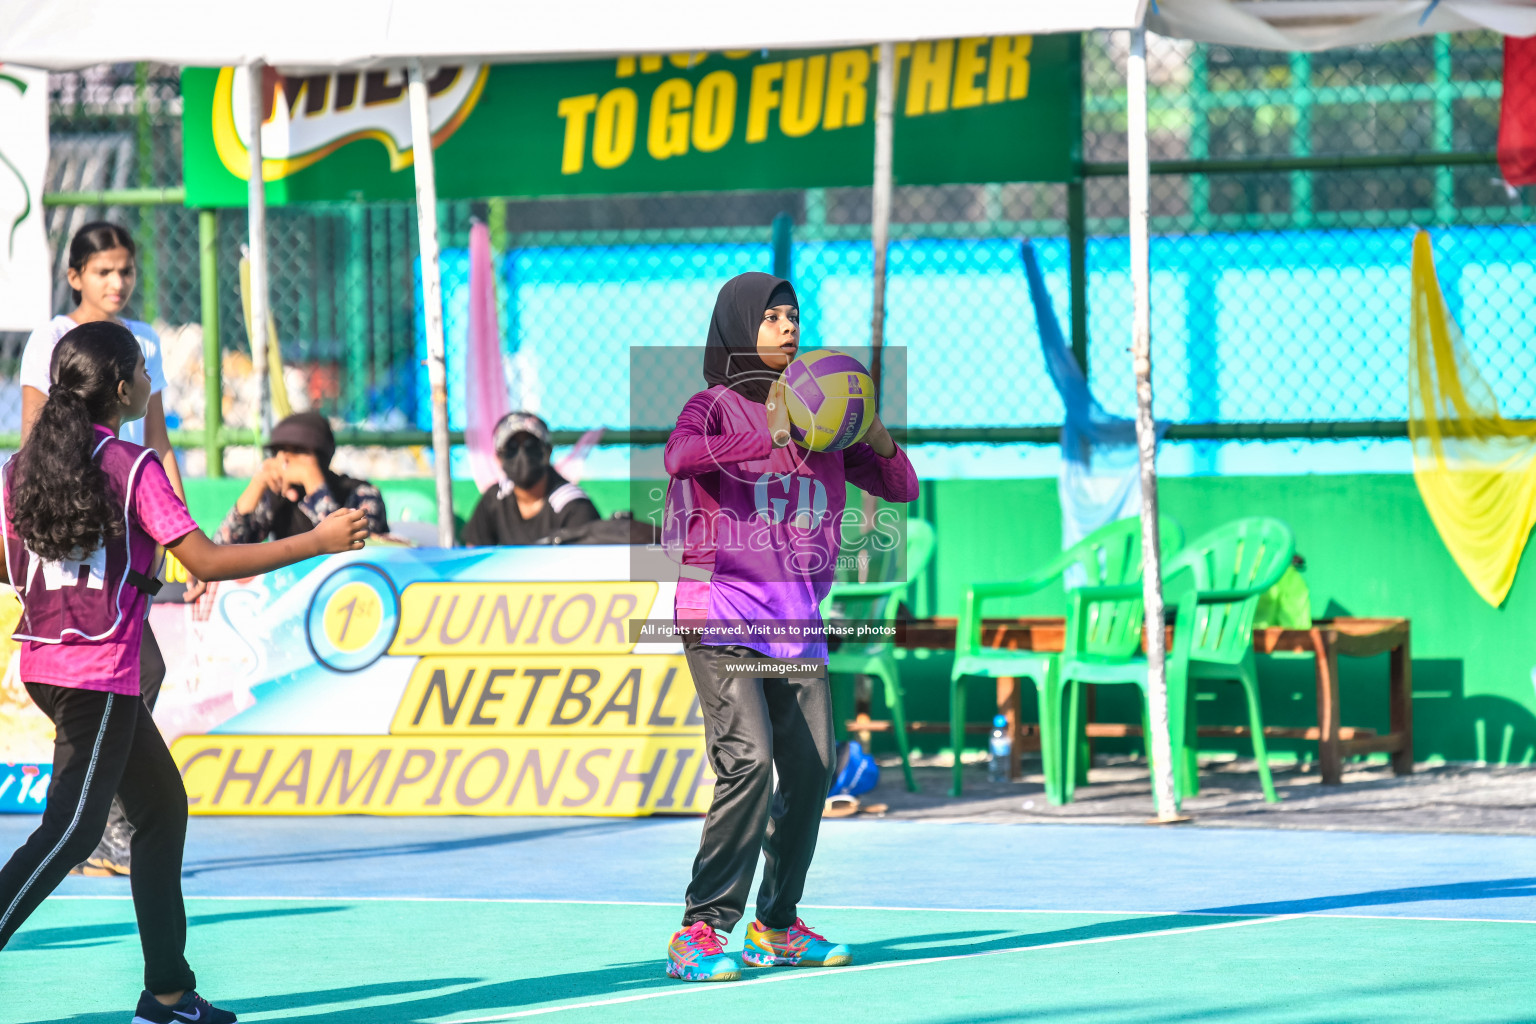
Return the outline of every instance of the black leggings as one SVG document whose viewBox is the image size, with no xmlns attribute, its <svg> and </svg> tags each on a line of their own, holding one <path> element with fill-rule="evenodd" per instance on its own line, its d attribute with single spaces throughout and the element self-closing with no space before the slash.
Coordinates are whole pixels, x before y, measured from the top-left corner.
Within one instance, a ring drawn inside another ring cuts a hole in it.
<svg viewBox="0 0 1536 1024">
<path fill-rule="evenodd" d="M 706 646 L 689 639 L 684 647 L 704 717 L 708 760 L 718 778 L 686 897 L 684 927 L 701 920 L 721 931 L 729 931 L 742 917 L 760 851 L 764 857 L 764 873 L 757 900 L 757 919 L 766 927 L 781 929 L 793 924 L 817 841 L 821 817 L 834 769 L 834 738 L 829 685 L 826 675 L 793 678 L 726 675 L 722 662 L 730 660 L 767 661 L 763 655 L 742 646 Z M 774 768 L 778 774 L 778 791 L 773 788 Z"/>
<path fill-rule="evenodd" d="M 139 669 L 141 694 L 150 711 L 153 712 L 167 669 L 160 647 L 148 621 L 143 626 Z M 121 807 L 121 801 L 114 797 L 105 829 L 117 835 L 130 836 L 132 830 Z M 113 851 L 113 846 L 120 846 L 122 840 L 103 835 L 93 854 Z"/>
<path fill-rule="evenodd" d="M 149 709 L 153 711 L 162 685 L 167 673 L 167 669 L 160 646 L 148 620 L 143 627 L 139 666 L 141 694 Z"/>
<path fill-rule="evenodd" d="M 90 855 L 103 831 L 114 794 L 119 797 L 128 821 L 133 825 L 131 888 L 145 962 L 144 987 L 157 995 L 195 987 L 195 977 L 184 957 L 187 927 L 181 888 L 181 870 L 187 818 L 187 799 L 181 776 L 143 698 L 27 682 L 28 693 L 56 726 L 53 772 L 41 824 L 0 871 L 0 949 L 76 864 Z"/>
</svg>

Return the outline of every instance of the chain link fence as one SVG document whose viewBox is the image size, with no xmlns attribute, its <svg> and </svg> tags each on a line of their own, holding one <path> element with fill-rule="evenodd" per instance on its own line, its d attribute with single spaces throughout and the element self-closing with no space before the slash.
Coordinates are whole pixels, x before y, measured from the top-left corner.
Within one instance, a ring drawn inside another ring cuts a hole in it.
<svg viewBox="0 0 1536 1024">
<path fill-rule="evenodd" d="M 1501 382 L 1505 413 L 1529 416 L 1536 393 L 1529 376 L 1533 223 L 1532 194 L 1504 187 L 1492 158 L 1496 143 L 1502 70 L 1501 38 L 1491 33 L 1420 38 L 1393 45 L 1313 54 L 1285 54 L 1159 40 L 1149 64 L 1154 83 L 1151 104 L 1152 195 L 1154 326 L 1160 418 L 1184 424 L 1402 421 L 1406 416 L 1410 238 L 1417 227 L 1432 229 L 1446 293 L 1485 366 Z M 1122 73 L 1114 44 L 1088 48 L 1085 150 L 1087 165 L 1124 160 L 1123 110 L 1107 86 Z M 1125 209 L 1125 179 L 1108 175 L 1088 182 L 1091 281 L 1109 281 L 1125 260 L 1116 243 Z M 1090 353 L 1100 397 L 1114 409 L 1132 401 L 1127 375 L 1105 372 L 1124 365 L 1120 332 L 1093 330 Z M 1090 297 L 1095 326 L 1127 322 L 1129 290 L 1110 286 Z"/>
<path fill-rule="evenodd" d="M 1536 318 L 1536 196 L 1503 185 L 1494 158 L 1502 68 L 1499 36 L 1469 33 L 1316 54 L 1273 53 L 1150 38 L 1153 315 L 1157 411 L 1174 440 L 1402 436 L 1406 402 L 1409 239 L 1418 226 L 1433 230 L 1444 291 L 1508 416 L 1536 416 L 1536 347 L 1528 344 Z M 468 229 L 475 218 L 489 223 L 497 264 L 505 370 L 514 404 L 540 411 L 558 432 L 633 427 L 628 413 L 630 346 L 702 344 L 716 289 L 734 273 L 772 268 L 771 221 L 782 212 L 793 220 L 792 268 L 809 345 L 867 346 L 872 298 L 869 188 L 444 203 L 441 218 L 453 428 L 462 428 Z M 1125 162 L 1125 32 L 1084 36 L 1082 182 L 1071 184 L 1006 183 L 896 188 L 885 342 L 906 349 L 908 426 L 916 440 L 1050 442 L 1064 412 L 1043 365 L 1018 244 L 1033 239 L 1057 309 L 1102 404 L 1115 413 L 1132 411 Z M 356 429 L 410 441 L 429 425 L 413 207 L 398 202 L 280 207 L 269 212 L 272 305 L 294 405 L 315 407 Z M 53 76 L 51 193 L 146 189 L 139 202 L 175 197 L 180 180 L 180 98 L 175 68 L 119 66 Z M 133 313 L 165 326 L 170 413 L 184 429 L 203 421 L 199 213 L 170 205 L 53 205 L 48 226 L 61 262 L 72 229 L 99 216 L 125 223 L 140 242 L 141 282 Z M 249 349 L 241 313 L 238 262 L 246 228 L 242 211 L 220 211 L 215 234 L 226 425 L 250 426 Z M 0 359 L 13 375 L 23 336 L 3 336 Z M 1083 301 L 1074 309 L 1074 247 L 1080 245 Z M 15 430 L 14 387 L 0 415 Z"/>
</svg>

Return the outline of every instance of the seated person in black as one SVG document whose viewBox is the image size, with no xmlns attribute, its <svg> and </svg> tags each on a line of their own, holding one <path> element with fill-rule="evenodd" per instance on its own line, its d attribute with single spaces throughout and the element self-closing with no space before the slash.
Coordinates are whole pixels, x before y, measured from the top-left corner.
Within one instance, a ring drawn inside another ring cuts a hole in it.
<svg viewBox="0 0 1536 1024">
<path fill-rule="evenodd" d="M 494 445 L 507 480 L 484 491 L 462 533 L 464 546 L 532 545 L 560 531 L 600 519 L 594 504 L 580 487 L 566 480 L 550 466 L 550 431 L 542 419 L 527 412 L 513 412 L 502 418 L 494 429 Z"/>
<path fill-rule="evenodd" d="M 215 539 L 219 544 L 254 543 L 308 532 L 333 511 L 342 508 L 364 509 L 370 533 L 376 536 L 389 533 L 383 499 L 375 485 L 335 473 L 329 468 L 337 445 L 329 422 L 317 412 L 303 412 L 286 417 L 274 427 L 267 444 L 268 456 L 221 525 Z"/>
</svg>

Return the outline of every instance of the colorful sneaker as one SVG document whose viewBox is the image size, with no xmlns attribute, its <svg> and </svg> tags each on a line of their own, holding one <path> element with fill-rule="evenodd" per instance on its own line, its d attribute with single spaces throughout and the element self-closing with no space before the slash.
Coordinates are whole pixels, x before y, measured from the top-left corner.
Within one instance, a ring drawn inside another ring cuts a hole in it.
<svg viewBox="0 0 1536 1024">
<path fill-rule="evenodd" d="M 187 991 L 174 1006 L 165 1006 L 146 990 L 141 995 L 132 1024 L 234 1024 L 237 1019 L 234 1013 L 213 1006 L 192 990 Z"/>
<path fill-rule="evenodd" d="M 742 960 L 751 966 L 800 966 L 819 967 L 842 966 L 851 963 L 851 951 L 846 944 L 832 943 L 810 929 L 799 917 L 788 929 L 779 930 L 766 928 L 755 920 L 748 929 Z"/>
<path fill-rule="evenodd" d="M 700 921 L 675 933 L 669 946 L 667 973 L 670 977 L 686 981 L 707 982 L 737 980 L 740 976 L 740 967 L 734 959 L 722 951 L 725 940 L 707 923 Z"/>
<path fill-rule="evenodd" d="M 91 876 L 129 876 L 131 872 L 131 841 L 133 830 L 126 820 L 115 815 L 107 823 L 103 836 L 95 850 L 79 867 L 79 873 Z"/>
<path fill-rule="evenodd" d="M 91 877 L 118 877 L 118 873 L 109 867 L 103 867 L 87 862 L 74 866 L 70 871 L 71 875 Z"/>
</svg>

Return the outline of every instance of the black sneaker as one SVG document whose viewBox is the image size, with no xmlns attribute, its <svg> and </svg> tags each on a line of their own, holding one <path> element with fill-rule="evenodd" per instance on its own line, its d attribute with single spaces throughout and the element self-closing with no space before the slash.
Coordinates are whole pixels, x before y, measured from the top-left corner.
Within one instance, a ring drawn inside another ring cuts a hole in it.
<svg viewBox="0 0 1536 1024">
<path fill-rule="evenodd" d="M 233 1024 L 237 1019 L 234 1013 L 213 1006 L 191 989 L 173 1006 L 165 1006 L 146 990 L 141 995 L 136 1012 L 130 1024 Z"/>
</svg>

